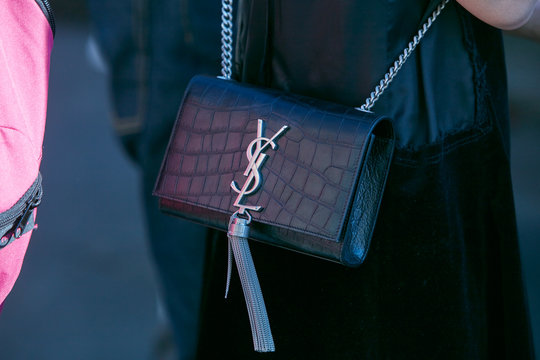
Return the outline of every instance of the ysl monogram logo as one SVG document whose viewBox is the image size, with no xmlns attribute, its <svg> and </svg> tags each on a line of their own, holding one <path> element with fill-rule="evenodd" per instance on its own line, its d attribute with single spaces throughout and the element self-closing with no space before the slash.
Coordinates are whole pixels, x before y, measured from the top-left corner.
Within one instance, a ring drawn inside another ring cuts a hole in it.
<svg viewBox="0 0 540 360">
<path fill-rule="evenodd" d="M 247 148 L 246 153 L 249 163 L 243 175 L 247 177 L 247 178 L 241 190 L 235 181 L 232 181 L 230 186 L 238 195 L 234 204 L 233 205 L 239 208 L 238 213 L 241 214 L 245 214 L 246 210 L 258 211 L 262 210 L 262 206 L 251 206 L 242 204 L 244 197 L 254 194 L 259 189 L 262 184 L 262 179 L 260 170 L 269 155 L 264 153 L 265 149 L 269 146 L 274 150 L 278 147 L 275 141 L 289 129 L 289 126 L 284 126 L 270 139 L 264 136 L 265 128 L 264 121 L 259 118 L 258 123 L 257 138 L 250 143 Z"/>
</svg>

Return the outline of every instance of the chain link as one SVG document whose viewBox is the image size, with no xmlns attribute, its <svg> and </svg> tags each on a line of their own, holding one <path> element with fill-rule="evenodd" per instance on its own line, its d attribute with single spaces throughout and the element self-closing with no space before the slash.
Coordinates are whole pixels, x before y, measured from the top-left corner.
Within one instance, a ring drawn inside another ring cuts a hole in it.
<svg viewBox="0 0 540 360">
<path fill-rule="evenodd" d="M 222 53 L 221 58 L 222 59 L 221 64 L 222 69 L 221 70 L 222 78 L 229 80 L 231 79 L 232 72 L 233 46 L 233 0 L 222 0 L 221 30 L 221 49 Z"/>
<path fill-rule="evenodd" d="M 395 77 L 403 65 L 415 49 L 435 20 L 450 0 L 443 0 L 433 12 L 432 14 L 418 31 L 418 32 L 409 43 L 402 53 L 389 69 L 382 80 L 378 84 L 362 106 L 356 108 L 357 110 L 366 111 L 370 111 L 370 110 Z"/>
</svg>

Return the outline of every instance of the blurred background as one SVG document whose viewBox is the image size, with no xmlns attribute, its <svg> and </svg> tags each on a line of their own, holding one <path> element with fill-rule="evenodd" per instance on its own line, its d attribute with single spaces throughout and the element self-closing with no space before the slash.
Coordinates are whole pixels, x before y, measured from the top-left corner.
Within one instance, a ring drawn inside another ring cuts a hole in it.
<svg viewBox="0 0 540 360">
<path fill-rule="evenodd" d="M 33 236 L 21 275 L 0 316 L 0 360 L 124 359 L 151 359 L 164 324 L 157 305 L 155 277 L 145 241 L 145 231 L 139 194 L 137 171 L 124 155 L 112 132 L 105 76 L 89 64 L 89 25 L 84 0 L 56 0 L 51 2 L 55 10 L 57 29 L 51 64 L 48 119 L 42 167 L 45 196 L 39 212 L 40 229 Z M 522 258 L 536 349 L 540 352 L 540 136 L 540 44 L 508 36 L 505 40 L 507 56 L 511 108 L 513 175 Z"/>
</svg>

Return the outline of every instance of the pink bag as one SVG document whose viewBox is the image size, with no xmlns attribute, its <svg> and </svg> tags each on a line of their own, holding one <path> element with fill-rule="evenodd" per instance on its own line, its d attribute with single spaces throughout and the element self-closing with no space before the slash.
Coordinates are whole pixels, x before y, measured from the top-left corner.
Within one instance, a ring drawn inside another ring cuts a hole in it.
<svg viewBox="0 0 540 360">
<path fill-rule="evenodd" d="M 46 116 L 50 55 L 53 43 L 54 29 L 54 21 L 48 0 L 0 0 L 0 80 L 0 305 L 11 290 L 19 274 L 31 234 L 34 228 L 35 210 L 41 199 L 41 177 L 39 173 Z"/>
</svg>

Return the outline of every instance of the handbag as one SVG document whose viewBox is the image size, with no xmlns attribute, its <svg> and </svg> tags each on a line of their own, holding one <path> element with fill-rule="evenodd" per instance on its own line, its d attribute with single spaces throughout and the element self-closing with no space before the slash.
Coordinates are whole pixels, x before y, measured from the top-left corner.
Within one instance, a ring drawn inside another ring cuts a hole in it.
<svg viewBox="0 0 540 360">
<path fill-rule="evenodd" d="M 222 0 L 222 77 L 195 76 L 187 87 L 156 184 L 154 194 L 158 195 L 161 211 L 227 232 L 229 241 L 229 261 L 226 291 L 227 296 L 234 257 L 240 277 L 251 324 L 254 347 L 257 352 L 269 352 L 275 349 L 264 301 L 248 244 L 248 238 L 353 267 L 360 265 L 368 252 L 394 149 L 394 134 L 391 121 L 387 116 L 372 113 L 370 109 L 390 83 L 449 0 L 443 0 L 414 37 L 363 105 L 355 108 L 267 88 L 263 88 L 231 80 L 232 54 L 232 0 Z"/>
</svg>

